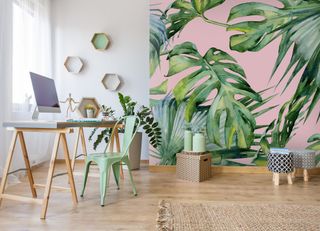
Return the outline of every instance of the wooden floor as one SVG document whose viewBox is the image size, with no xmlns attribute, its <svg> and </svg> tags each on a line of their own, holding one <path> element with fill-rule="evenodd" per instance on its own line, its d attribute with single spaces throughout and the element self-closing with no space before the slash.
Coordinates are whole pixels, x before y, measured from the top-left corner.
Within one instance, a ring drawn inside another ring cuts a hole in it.
<svg viewBox="0 0 320 231">
<path fill-rule="evenodd" d="M 113 181 L 111 181 L 107 196 L 106 207 L 99 207 L 99 178 L 89 178 L 85 198 L 79 198 L 79 203 L 77 207 L 72 207 L 71 194 L 64 192 L 52 191 L 46 221 L 39 220 L 40 206 L 27 204 L 4 200 L 0 212 L 0 230 L 60 230 L 155 230 L 157 208 L 159 200 L 164 199 L 191 201 L 249 201 L 303 203 L 320 204 L 320 176 L 313 176 L 309 182 L 304 183 L 301 177 L 296 179 L 293 185 L 287 185 L 284 177 L 278 187 L 272 186 L 271 175 L 259 174 L 222 174 L 213 176 L 212 180 L 199 183 L 191 183 L 176 179 L 174 173 L 151 173 L 145 168 L 133 172 L 139 196 L 133 197 L 127 175 L 118 192 Z M 25 178 L 22 184 L 10 186 L 7 190 L 21 195 L 31 195 Z M 34 174 L 36 183 L 44 183 L 46 174 L 45 166 L 36 169 Z M 54 178 L 54 184 L 63 186 L 67 184 L 66 176 Z M 78 196 L 81 188 L 82 176 L 75 176 Z M 63 165 L 59 163 L 57 172 L 63 171 Z M 79 171 L 83 166 L 77 165 Z"/>
</svg>

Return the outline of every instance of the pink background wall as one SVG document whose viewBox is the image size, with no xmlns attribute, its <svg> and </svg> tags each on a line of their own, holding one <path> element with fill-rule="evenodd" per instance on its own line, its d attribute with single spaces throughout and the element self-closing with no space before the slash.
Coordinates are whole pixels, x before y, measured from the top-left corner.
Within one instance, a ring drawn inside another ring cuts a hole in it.
<svg viewBox="0 0 320 231">
<path fill-rule="evenodd" d="M 274 41 L 259 52 L 250 52 L 240 53 L 229 49 L 229 38 L 234 32 L 228 32 L 223 28 L 204 22 L 200 17 L 190 22 L 181 32 L 179 37 L 175 37 L 173 42 L 170 42 L 171 46 L 167 49 L 172 49 L 174 45 L 189 41 L 195 43 L 202 56 L 211 47 L 215 47 L 225 51 L 235 58 L 245 71 L 248 82 L 254 90 L 259 91 L 277 84 L 289 62 L 291 51 L 288 54 L 277 72 L 269 84 L 269 80 L 278 54 L 278 49 L 280 38 Z M 279 94 L 270 102 L 265 106 L 281 105 L 259 118 L 257 122 L 261 124 L 266 124 L 277 118 L 279 110 L 282 104 L 290 98 L 295 90 L 297 85 L 298 77 L 282 95 L 280 95 L 287 81 L 287 77 L 276 90 L 272 89 L 264 96 L 264 98 L 275 93 Z M 295 135 L 287 146 L 291 148 L 305 148 L 307 145 L 307 139 L 313 134 L 319 132 L 320 125 L 315 123 L 319 112 L 316 108 L 305 124 L 301 123 Z M 231 8 L 234 6 L 244 2 L 248 2 L 248 0 L 226 0 L 223 4 L 206 12 L 206 17 L 213 20 L 226 23 Z M 167 74 L 168 68 L 168 63 L 164 55 L 161 59 L 161 68 L 157 70 L 151 79 L 150 83 L 150 87 L 155 87 L 167 79 L 169 79 L 169 90 L 171 90 L 182 76 L 178 75 L 168 78 L 163 77 Z M 265 1 L 254 0 L 257 2 L 265 2 L 277 6 L 281 6 L 278 1 L 271 0 Z M 165 0 L 158 8 L 164 10 L 172 0 Z M 163 96 L 157 97 L 151 96 L 151 98 L 162 98 Z M 236 20 L 231 22 L 236 22 Z"/>
</svg>

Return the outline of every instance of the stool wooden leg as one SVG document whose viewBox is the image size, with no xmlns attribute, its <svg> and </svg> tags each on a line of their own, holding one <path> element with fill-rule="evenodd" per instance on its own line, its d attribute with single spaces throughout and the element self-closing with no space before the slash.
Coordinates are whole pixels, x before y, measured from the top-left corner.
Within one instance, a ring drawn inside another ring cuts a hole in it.
<svg viewBox="0 0 320 231">
<path fill-rule="evenodd" d="M 307 169 L 304 169 L 303 171 L 304 181 L 307 182 L 309 181 L 309 178 Z"/>
<path fill-rule="evenodd" d="M 296 176 L 296 168 L 294 168 L 292 174 L 291 173 L 293 180 Z"/>
<path fill-rule="evenodd" d="M 272 173 L 272 180 L 274 183 L 275 179 L 275 173 Z"/>
<path fill-rule="evenodd" d="M 290 184 L 291 186 L 292 182 L 291 173 L 287 173 L 287 178 L 288 184 Z"/>
<path fill-rule="evenodd" d="M 277 186 L 279 185 L 279 177 L 280 179 L 279 173 L 274 173 L 274 185 Z"/>
</svg>

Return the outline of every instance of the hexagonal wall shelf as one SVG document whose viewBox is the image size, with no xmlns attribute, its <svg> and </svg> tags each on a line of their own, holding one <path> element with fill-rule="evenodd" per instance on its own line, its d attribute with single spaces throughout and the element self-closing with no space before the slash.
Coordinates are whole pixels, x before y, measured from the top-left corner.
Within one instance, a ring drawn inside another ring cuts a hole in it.
<svg viewBox="0 0 320 231">
<path fill-rule="evenodd" d="M 107 90 L 116 91 L 119 86 L 121 82 L 120 77 L 116 74 L 105 74 L 102 80 L 102 83 Z"/>
<path fill-rule="evenodd" d="M 76 74 L 80 72 L 82 70 L 83 66 L 84 65 L 82 61 L 79 57 L 75 56 L 68 56 L 65 61 L 64 64 L 64 65 L 68 72 Z"/>
<path fill-rule="evenodd" d="M 95 98 L 91 97 L 85 97 L 83 98 L 82 98 L 77 108 L 77 112 L 79 113 L 81 117 L 86 118 L 97 118 L 99 114 L 101 108 L 98 102 Z M 93 110 L 93 115 L 92 117 L 88 117 L 87 112 L 87 108 L 90 106 Z"/>
<path fill-rule="evenodd" d="M 109 42 L 110 42 L 108 37 L 107 34 L 103 33 L 95 33 L 92 38 L 91 41 L 91 42 L 96 50 L 100 50 L 101 51 L 106 50 L 109 44 Z"/>
</svg>

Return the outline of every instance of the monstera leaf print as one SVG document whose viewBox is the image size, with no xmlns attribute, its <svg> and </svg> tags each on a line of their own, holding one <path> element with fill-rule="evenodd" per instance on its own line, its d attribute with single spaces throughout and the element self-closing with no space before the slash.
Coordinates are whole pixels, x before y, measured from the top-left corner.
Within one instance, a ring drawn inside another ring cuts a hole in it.
<svg viewBox="0 0 320 231">
<path fill-rule="evenodd" d="M 308 143 L 313 143 L 307 147 L 307 149 L 316 150 L 316 151 L 320 151 L 320 134 L 316 134 L 312 135 L 308 140 Z"/>
<path fill-rule="evenodd" d="M 307 94 L 299 89 L 295 92 L 292 102 L 294 104 L 304 98 L 305 102 L 310 99 L 311 102 L 307 110 L 306 119 L 310 114 L 320 100 L 320 19 L 320 2 L 317 0 L 304 1 L 300 0 L 279 0 L 284 6 L 280 8 L 268 4 L 251 2 L 238 5 L 231 9 L 228 21 L 249 16 L 256 16 L 263 17 L 256 20 L 244 21 L 229 26 L 228 30 L 241 32 L 230 37 L 230 45 L 231 49 L 241 52 L 250 51 L 259 51 L 276 38 L 281 37 L 281 42 L 279 48 L 278 55 L 273 72 L 275 73 L 290 49 L 289 48 L 293 47 L 290 63 L 287 68 L 279 83 L 285 78 L 290 71 L 292 72 L 286 84 L 284 91 L 289 86 L 293 79 L 297 78 L 299 72 L 304 68 L 299 85 L 305 85 L 308 90 Z"/>
<path fill-rule="evenodd" d="M 197 106 L 207 101 L 210 94 L 215 94 L 208 113 L 207 122 L 207 134 L 210 141 L 218 145 L 222 146 L 222 139 L 224 139 L 227 148 L 230 148 L 235 138 L 237 145 L 241 148 L 248 148 L 252 144 L 254 137 L 254 130 L 256 125 L 254 117 L 248 108 L 236 99 L 240 97 L 246 96 L 257 101 L 261 101 L 260 95 L 254 91 L 246 81 L 244 71 L 234 58 L 225 52 L 216 48 L 210 48 L 203 57 L 192 42 L 187 42 L 175 46 L 168 56 L 169 62 L 169 70 L 167 76 L 169 77 L 188 70 L 191 73 L 180 80 L 173 90 L 174 95 L 177 101 L 181 102 L 188 97 L 185 113 L 186 122 L 189 122 L 196 111 Z M 225 134 L 223 138 L 219 130 L 222 123 L 225 128 Z M 222 122 L 221 118 L 224 113 L 227 118 Z"/>
<path fill-rule="evenodd" d="M 221 26 L 226 26 L 225 24 L 208 19 L 204 14 L 207 11 L 223 3 L 224 0 L 186 0 L 175 0 L 167 9 L 163 17 L 164 17 L 168 25 L 167 32 L 168 39 L 172 37 L 177 33 L 182 31 L 187 24 L 191 21 L 196 18 L 201 18 L 206 22 Z"/>
<path fill-rule="evenodd" d="M 160 85 L 159 85 L 150 89 L 149 92 L 150 95 L 158 95 L 165 94 L 167 93 L 168 85 L 168 80 L 163 81 Z"/>
<path fill-rule="evenodd" d="M 161 18 L 162 14 L 161 10 L 151 9 L 150 12 L 150 39 L 149 37 L 150 43 L 149 51 L 150 69 L 150 76 L 152 76 L 159 65 L 160 61 L 160 53 L 164 48 L 164 46 L 167 42 L 166 27 L 164 23 Z"/>
</svg>

